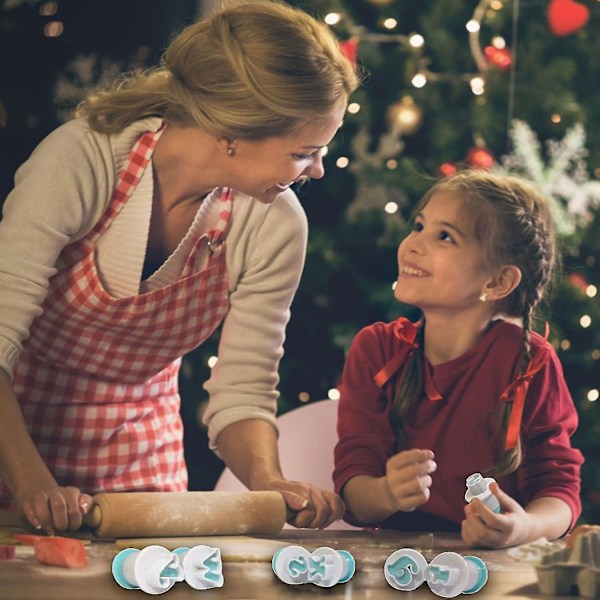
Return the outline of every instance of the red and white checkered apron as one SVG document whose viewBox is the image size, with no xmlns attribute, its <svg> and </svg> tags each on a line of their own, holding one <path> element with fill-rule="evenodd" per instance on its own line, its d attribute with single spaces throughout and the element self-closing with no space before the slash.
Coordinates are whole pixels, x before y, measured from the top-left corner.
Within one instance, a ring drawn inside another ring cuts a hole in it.
<svg viewBox="0 0 600 600">
<path fill-rule="evenodd" d="M 32 438 L 51 472 L 61 485 L 74 485 L 87 492 L 135 490 L 156 491 L 181 491 L 187 489 L 187 475 L 183 454 L 182 425 L 179 413 L 178 374 L 181 356 L 201 344 L 220 324 L 229 307 L 224 238 L 232 207 L 232 192 L 228 188 L 221 191 L 219 221 L 216 228 L 195 240 L 179 279 L 160 289 L 125 298 L 112 298 L 101 284 L 95 261 L 95 242 L 109 226 L 136 187 L 151 157 L 159 132 L 146 132 L 137 140 L 120 175 L 108 208 L 96 226 L 82 239 L 64 248 L 57 262 L 58 271 L 51 279 L 42 314 L 34 321 L 14 373 L 14 388 Z M 196 272 L 196 259 L 203 246 L 208 246 L 206 267 Z M 0 480 L 0 506 L 14 506 L 7 489 Z"/>
</svg>

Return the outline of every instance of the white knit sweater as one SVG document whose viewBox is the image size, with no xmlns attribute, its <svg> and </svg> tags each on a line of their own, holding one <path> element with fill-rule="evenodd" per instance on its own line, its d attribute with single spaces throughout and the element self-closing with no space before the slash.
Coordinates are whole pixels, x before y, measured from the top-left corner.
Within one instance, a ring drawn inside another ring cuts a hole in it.
<svg viewBox="0 0 600 600">
<path fill-rule="evenodd" d="M 14 189 L 7 198 L 0 227 L 0 367 L 11 375 L 32 322 L 39 315 L 58 256 L 64 246 L 84 236 L 95 224 L 108 206 L 117 177 L 136 138 L 144 131 L 157 130 L 162 121 L 153 118 L 135 123 L 118 134 L 109 136 L 92 131 L 84 120 L 74 120 L 60 127 L 43 140 L 17 172 Z M 282 356 L 285 328 L 290 316 L 289 308 L 300 278 L 306 250 L 307 226 L 305 215 L 294 193 L 290 189 L 269 206 L 236 191 L 226 245 L 230 307 L 223 324 L 219 346 L 219 359 L 204 387 L 209 393 L 209 403 L 204 416 L 208 429 L 211 448 L 216 449 L 216 439 L 222 429 L 233 422 L 250 418 L 261 418 L 275 425 L 279 360 Z M 124 297 L 138 294 L 149 229 L 152 203 L 152 168 L 146 168 L 146 174 L 127 203 L 97 245 L 97 263 L 104 285 L 113 296 Z M 196 218 L 196 225 L 204 232 L 216 223 L 218 202 L 204 202 Z M 167 263 L 176 269 L 186 251 L 185 239 Z"/>
</svg>

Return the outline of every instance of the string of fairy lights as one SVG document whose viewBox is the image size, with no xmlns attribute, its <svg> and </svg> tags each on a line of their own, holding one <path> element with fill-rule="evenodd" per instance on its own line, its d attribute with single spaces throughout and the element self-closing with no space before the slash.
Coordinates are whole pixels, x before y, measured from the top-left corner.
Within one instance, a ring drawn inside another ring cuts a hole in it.
<svg viewBox="0 0 600 600">
<path fill-rule="evenodd" d="M 350 37 L 341 44 L 351 59 L 356 56 L 358 45 L 363 43 L 386 44 L 399 44 L 407 50 L 414 64 L 414 72 L 409 83 L 416 91 L 431 83 L 447 80 L 462 81 L 469 85 L 474 96 L 483 96 L 485 92 L 487 75 L 491 68 L 511 72 L 508 103 L 508 122 L 512 121 L 512 109 L 514 93 L 513 75 L 516 65 L 516 22 L 513 28 L 513 48 L 509 49 L 505 38 L 500 35 L 493 35 L 489 44 L 482 48 L 480 34 L 485 22 L 494 20 L 498 12 L 504 9 L 506 3 L 502 0 L 480 0 L 471 17 L 465 24 L 475 69 L 469 72 L 457 73 L 436 72 L 430 69 L 430 59 L 426 56 L 426 38 L 419 32 L 404 34 L 394 32 L 399 23 L 393 17 L 383 17 L 381 24 L 387 33 L 371 32 L 353 22 L 349 14 L 340 10 L 325 14 L 324 21 L 333 28 L 343 25 Z M 389 131 L 383 135 L 376 152 L 363 150 L 368 144 L 353 147 L 355 157 L 351 159 L 347 156 L 340 156 L 334 161 L 338 168 L 352 168 L 352 160 L 364 161 L 373 164 L 380 164 L 391 170 L 397 168 L 398 163 L 395 157 L 403 147 L 402 143 L 392 143 L 402 137 L 414 134 L 422 124 L 423 112 L 409 90 L 397 101 L 388 106 L 386 115 Z M 473 167 L 490 168 L 494 162 L 494 156 L 485 146 L 485 141 L 479 133 L 473 133 L 474 144 L 463 161 Z M 440 175 L 449 175 L 458 171 L 455 163 L 447 162 L 439 166 Z M 361 109 L 359 102 L 350 102 L 347 112 L 352 115 L 357 114 Z M 513 20 L 518 20 L 519 0 L 514 0 Z M 391 1 L 383 0 L 371 0 L 378 5 L 387 5 Z M 553 114 L 553 122 L 560 122 L 560 117 Z"/>
<path fill-rule="evenodd" d="M 410 82 L 415 89 L 419 89 L 430 83 L 449 79 L 466 81 L 475 97 L 485 95 L 486 76 L 490 69 L 495 68 L 511 72 L 508 88 L 507 133 L 513 120 L 519 10 L 519 0 L 513 0 L 512 27 L 512 48 L 508 47 L 505 38 L 499 35 L 492 36 L 490 43 L 482 48 L 480 33 L 485 20 L 494 18 L 495 13 L 506 8 L 503 0 L 480 0 L 471 17 L 465 24 L 468 35 L 469 46 L 476 70 L 460 74 L 437 73 L 429 69 L 429 61 L 425 53 L 426 41 L 422 34 L 415 32 L 408 34 L 392 33 L 399 23 L 392 17 L 383 18 L 382 25 L 390 33 L 374 33 L 352 23 L 348 14 L 341 11 L 334 11 L 325 15 L 324 21 L 333 28 L 343 22 L 350 33 L 350 39 L 343 43 L 345 52 L 351 59 L 355 59 L 359 43 L 397 43 L 407 48 L 417 66 Z M 387 169 L 396 169 L 399 162 L 393 157 L 402 150 L 402 145 L 394 142 L 403 136 L 415 133 L 423 121 L 423 112 L 410 93 L 405 93 L 400 100 L 390 105 L 385 113 L 390 130 L 382 138 L 376 151 L 369 154 L 357 144 L 352 145 L 356 157 L 376 165 L 383 161 Z M 474 133 L 474 145 L 464 159 L 471 167 L 490 168 L 496 160 L 486 147 L 482 136 Z M 352 158 L 342 155 L 335 158 L 335 164 L 339 169 L 352 168 Z M 457 171 L 457 165 L 448 162 L 439 166 L 441 176 L 451 175 Z M 590 299 L 597 295 L 597 287 L 588 283 L 581 291 Z M 600 392 L 596 387 L 587 391 L 586 397 L 589 402 L 598 401 Z M 396 202 L 387 202 L 383 208 L 386 213 L 392 215 L 400 209 Z M 579 318 L 579 325 L 585 329 L 592 325 L 591 315 L 585 314 Z M 359 102 L 351 102 L 346 111 L 351 115 L 356 115 L 361 109 Z M 571 348 L 571 342 L 567 339 L 561 339 L 557 347 L 566 352 Z M 327 393 L 328 399 L 337 400 L 340 394 L 336 388 L 331 388 Z M 557 124 L 563 120 L 559 113 L 554 113 L 549 116 L 552 123 Z M 300 392 L 298 399 L 302 402 L 307 402 L 311 399 L 307 392 Z M 600 350 L 592 350 L 592 360 L 600 360 Z M 387 5 L 392 0 L 371 0 L 374 4 Z"/>
</svg>

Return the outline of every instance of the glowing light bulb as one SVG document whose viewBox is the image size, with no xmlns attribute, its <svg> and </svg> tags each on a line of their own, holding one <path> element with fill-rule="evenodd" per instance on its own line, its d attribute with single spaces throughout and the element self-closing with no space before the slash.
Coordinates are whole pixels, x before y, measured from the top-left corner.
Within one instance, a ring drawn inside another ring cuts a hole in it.
<svg viewBox="0 0 600 600">
<path fill-rule="evenodd" d="M 397 212 L 399 207 L 397 203 L 392 201 L 385 204 L 384 211 L 389 214 L 393 214 Z"/>
<path fill-rule="evenodd" d="M 587 328 L 591 325 L 592 321 L 591 317 L 588 315 L 583 315 L 580 319 L 580 324 L 582 328 Z"/>
<path fill-rule="evenodd" d="M 347 108 L 347 111 L 351 114 L 355 114 L 359 112 L 361 108 L 360 104 L 359 104 L 355 102 L 354 103 L 350 103 Z"/>
<path fill-rule="evenodd" d="M 413 86 L 417 88 L 421 88 L 425 86 L 427 82 L 427 80 L 426 76 L 422 73 L 418 73 L 412 78 L 411 82 Z"/>
<path fill-rule="evenodd" d="M 340 396 L 340 393 L 338 389 L 334 388 L 333 388 L 328 391 L 328 398 L 332 400 L 339 400 Z"/>
<path fill-rule="evenodd" d="M 483 78 L 479 77 L 475 77 L 471 79 L 470 84 L 472 92 L 476 95 L 480 95 L 484 93 L 485 89 L 485 82 Z"/>
<path fill-rule="evenodd" d="M 591 284 L 586 287 L 586 288 L 585 292 L 588 297 L 592 298 L 596 296 L 597 294 L 597 288 L 595 285 Z"/>
<path fill-rule="evenodd" d="M 329 25 L 334 25 L 338 24 L 341 20 L 341 16 L 339 13 L 333 12 L 327 14 L 324 19 L 325 23 Z"/>
<path fill-rule="evenodd" d="M 216 364 L 218 361 L 218 357 L 216 356 L 212 356 L 208 359 L 207 363 L 209 367 L 210 368 L 212 369 Z"/>
<path fill-rule="evenodd" d="M 301 392 L 298 397 L 301 402 L 305 403 L 309 401 L 310 399 L 310 395 L 306 392 Z"/>
<path fill-rule="evenodd" d="M 349 164 L 349 160 L 348 158 L 344 156 L 340 156 L 336 161 L 336 166 L 339 168 L 346 168 Z"/>
<path fill-rule="evenodd" d="M 39 10 L 39 14 L 43 16 L 53 16 L 58 11 L 58 6 L 56 2 L 45 2 L 40 6 Z"/>
<path fill-rule="evenodd" d="M 469 20 L 466 25 L 466 29 L 471 33 L 475 33 L 479 31 L 480 29 L 480 24 L 478 21 L 474 20 Z"/>
<path fill-rule="evenodd" d="M 588 401 L 593 402 L 597 401 L 600 396 L 600 393 L 598 389 L 592 389 L 588 391 L 587 397 Z"/>
<path fill-rule="evenodd" d="M 390 30 L 395 28 L 398 24 L 397 20 L 393 18 L 388 18 L 383 22 L 383 26 L 387 29 Z"/>
<path fill-rule="evenodd" d="M 418 34 L 412 34 L 409 38 L 409 43 L 412 47 L 416 48 L 420 48 L 424 46 L 425 42 L 424 38 L 422 35 Z"/>
<path fill-rule="evenodd" d="M 46 24 L 44 28 L 44 35 L 47 37 L 59 37 L 63 33 L 64 29 L 63 23 L 60 21 L 51 21 Z"/>
</svg>

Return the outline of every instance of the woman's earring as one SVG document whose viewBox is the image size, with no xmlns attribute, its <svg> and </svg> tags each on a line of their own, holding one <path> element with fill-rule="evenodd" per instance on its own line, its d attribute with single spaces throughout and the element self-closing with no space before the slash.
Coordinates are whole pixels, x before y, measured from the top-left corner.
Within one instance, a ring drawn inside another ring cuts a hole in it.
<svg viewBox="0 0 600 600">
<path fill-rule="evenodd" d="M 479 297 L 479 301 L 483 303 L 485 303 L 488 299 L 488 294 L 487 292 L 483 292 Z"/>
<path fill-rule="evenodd" d="M 230 156 L 234 156 L 235 154 L 235 142 L 230 142 L 227 148 L 227 154 Z"/>
</svg>

